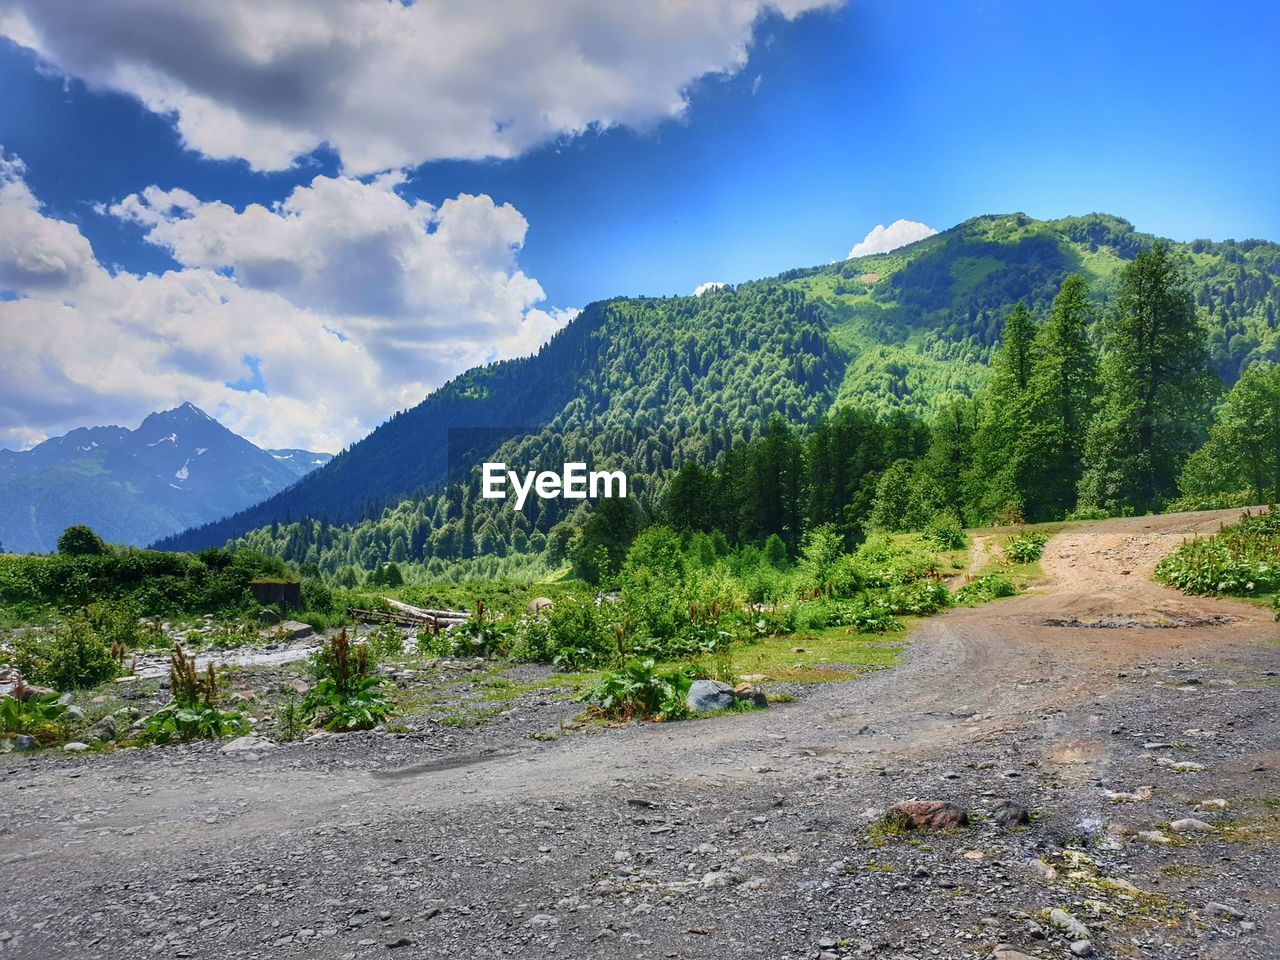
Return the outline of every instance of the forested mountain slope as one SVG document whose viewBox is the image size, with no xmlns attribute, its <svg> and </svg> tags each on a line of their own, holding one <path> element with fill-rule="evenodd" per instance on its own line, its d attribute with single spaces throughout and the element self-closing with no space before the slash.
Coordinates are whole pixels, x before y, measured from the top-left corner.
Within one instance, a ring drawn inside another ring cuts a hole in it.
<svg viewBox="0 0 1280 960">
<path fill-rule="evenodd" d="M 697 297 L 615 299 L 592 304 L 533 357 L 469 370 L 283 493 L 230 518 L 162 541 L 165 548 L 194 549 L 227 541 L 254 529 L 311 518 L 317 523 L 255 534 L 254 544 L 300 560 L 318 555 L 338 538 L 353 561 L 468 555 L 542 539 L 566 512 L 565 501 L 533 503 L 522 517 L 475 517 L 468 491 L 457 487 L 446 496 L 425 496 L 446 481 L 450 428 L 483 428 L 463 436 L 467 464 L 493 455 L 526 469 L 578 459 L 629 469 L 639 501 L 648 504 L 672 468 L 687 460 L 711 462 L 723 451 L 759 436 L 772 414 L 805 426 L 836 407 L 859 406 L 884 416 L 895 410 L 922 417 L 981 388 L 1007 313 L 1020 299 L 1037 312 L 1046 311 L 1066 275 L 1083 273 L 1099 306 L 1109 299 L 1122 266 L 1155 240 L 1119 218 L 1102 214 L 1046 222 L 1017 214 L 980 217 L 892 253 L 799 270 Z M 1280 245 L 1263 241 L 1223 242 L 1170 243 L 1208 329 L 1212 368 L 1229 385 L 1253 362 L 1280 357 L 1276 319 L 1280 306 Z M 394 522 L 339 537 L 330 526 L 381 517 L 385 509 Z"/>
</svg>

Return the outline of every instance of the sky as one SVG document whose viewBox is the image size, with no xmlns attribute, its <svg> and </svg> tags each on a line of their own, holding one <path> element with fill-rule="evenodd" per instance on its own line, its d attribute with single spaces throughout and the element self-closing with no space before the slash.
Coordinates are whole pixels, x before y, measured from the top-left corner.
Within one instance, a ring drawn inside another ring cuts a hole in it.
<svg viewBox="0 0 1280 960">
<path fill-rule="evenodd" d="M 1163 2 L 1044 4 L 894 0 L 700 0 L 639 4 L 576 0 L 478 0 L 464 5 L 335 0 L 99 0 L 0 0 L 0 377 L 0 447 L 20 449 L 79 425 L 138 422 L 146 413 L 190 400 L 260 445 L 336 450 L 471 365 L 529 353 L 592 300 L 619 295 L 675 295 L 892 247 L 984 213 L 1021 211 L 1042 219 L 1104 210 L 1172 239 L 1280 239 L 1279 7 L 1271 4 Z"/>
</svg>

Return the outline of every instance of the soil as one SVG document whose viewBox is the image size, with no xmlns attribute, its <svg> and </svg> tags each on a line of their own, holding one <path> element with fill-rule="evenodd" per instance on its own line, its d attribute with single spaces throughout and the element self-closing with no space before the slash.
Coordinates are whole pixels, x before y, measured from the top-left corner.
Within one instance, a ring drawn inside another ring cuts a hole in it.
<svg viewBox="0 0 1280 960">
<path fill-rule="evenodd" d="M 1269 611 L 1241 602 L 1183 596 L 1149 581 L 1155 562 L 1191 533 L 1212 533 L 1238 510 L 1101 521 L 1069 528 L 1049 541 L 1041 563 L 1046 576 L 1031 592 L 975 608 L 958 608 L 919 622 L 900 665 L 851 681 L 819 684 L 770 710 L 669 724 L 640 724 L 531 738 L 573 716 L 573 706 L 539 691 L 517 698 L 484 726 L 343 735 L 226 754 L 219 744 L 0 758 L 0 957 L 507 957 L 928 958 L 1112 956 L 1270 958 L 1280 956 L 1280 628 Z M 886 807 L 908 799 L 949 801 L 969 811 L 967 826 L 914 832 L 880 817 Z M 1006 800 L 1029 810 L 1030 823 L 1000 826 Z"/>
</svg>

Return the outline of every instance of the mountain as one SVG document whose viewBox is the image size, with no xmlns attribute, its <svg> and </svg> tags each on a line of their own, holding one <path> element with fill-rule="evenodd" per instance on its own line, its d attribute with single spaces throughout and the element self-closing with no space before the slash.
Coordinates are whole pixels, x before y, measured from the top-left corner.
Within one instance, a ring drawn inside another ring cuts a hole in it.
<svg viewBox="0 0 1280 960">
<path fill-rule="evenodd" d="M 315 517 L 324 529 L 373 517 L 417 494 L 407 535 L 409 558 L 421 557 L 445 524 L 461 524 L 463 541 L 482 543 L 465 495 L 443 505 L 420 497 L 448 480 L 451 438 L 454 462 L 471 464 L 483 455 L 533 468 L 575 459 L 630 469 L 639 498 L 652 497 L 671 467 L 689 459 L 709 462 L 727 448 L 754 437 L 773 413 L 804 424 L 837 407 L 857 405 L 886 416 L 897 412 L 924 418 L 953 398 L 970 396 L 985 383 L 987 360 L 1000 337 L 1005 315 L 1019 299 L 1044 312 L 1067 274 L 1083 273 L 1099 306 L 1109 298 L 1121 266 L 1156 239 L 1118 217 L 1100 214 L 1049 221 L 1014 214 L 979 217 L 890 253 L 790 271 L 773 278 L 687 297 L 612 299 L 591 304 L 533 357 L 484 366 L 464 373 L 282 493 L 229 518 L 164 540 L 162 546 L 186 550 L 221 543 L 268 525 Z M 1229 384 L 1254 361 L 1280 359 L 1280 244 L 1252 241 L 1169 243 L 1189 281 L 1209 334 L 1213 368 Z M 564 501 L 539 502 L 520 522 L 543 534 L 570 509 Z M 353 550 L 362 558 L 392 556 L 389 537 L 372 529 Z M 309 534 L 283 548 L 296 560 L 307 553 Z"/>
<path fill-rule="evenodd" d="M 194 405 L 186 403 L 176 408 L 147 416 L 135 431 L 117 426 L 80 428 L 21 452 L 0 450 L 0 543 L 10 552 L 50 551 L 66 526 L 85 522 L 110 542 L 141 545 L 183 529 L 225 516 L 278 492 L 329 460 L 329 455 L 296 450 L 265 451 L 227 429 Z"/>
</svg>

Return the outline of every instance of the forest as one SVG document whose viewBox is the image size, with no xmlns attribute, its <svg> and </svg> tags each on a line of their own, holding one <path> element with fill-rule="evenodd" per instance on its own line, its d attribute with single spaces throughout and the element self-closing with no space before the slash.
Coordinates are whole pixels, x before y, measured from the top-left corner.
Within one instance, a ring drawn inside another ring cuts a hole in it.
<svg viewBox="0 0 1280 960">
<path fill-rule="evenodd" d="M 807 530 L 829 524 L 851 550 L 874 530 L 900 531 L 1134 514 L 1160 510 L 1267 502 L 1280 497 L 1280 369 L 1264 358 L 1247 367 L 1229 390 L 1213 371 L 1212 341 L 1179 257 L 1157 242 L 1127 261 L 1103 302 L 1083 273 L 1066 274 L 1049 300 L 1018 301 L 1002 319 L 984 387 L 941 404 L 929 417 L 847 403 L 821 408 L 836 390 L 836 359 L 825 349 L 813 303 L 768 285 L 693 300 L 625 302 L 611 308 L 627 321 L 616 333 L 624 345 L 585 394 L 543 431 L 503 444 L 504 459 L 549 466 L 569 457 L 630 468 L 637 496 L 589 509 L 555 501 L 533 501 L 522 511 L 478 499 L 478 476 L 399 502 L 373 519 L 341 526 L 318 520 L 274 524 L 244 534 L 236 544 L 305 565 L 349 587 L 386 563 L 412 581 L 550 572 L 567 563 L 592 581 L 617 571 L 628 544 L 649 523 L 715 535 L 734 547 L 776 541 L 786 558 L 795 558 Z M 668 328 L 644 315 L 686 310 L 685 336 L 659 341 Z M 746 299 L 748 351 L 725 351 Z M 791 311 L 786 327 L 767 322 L 777 310 Z M 589 401 L 601 395 L 611 399 L 602 414 Z"/>
</svg>

